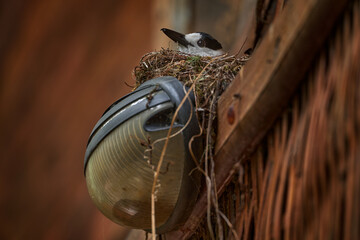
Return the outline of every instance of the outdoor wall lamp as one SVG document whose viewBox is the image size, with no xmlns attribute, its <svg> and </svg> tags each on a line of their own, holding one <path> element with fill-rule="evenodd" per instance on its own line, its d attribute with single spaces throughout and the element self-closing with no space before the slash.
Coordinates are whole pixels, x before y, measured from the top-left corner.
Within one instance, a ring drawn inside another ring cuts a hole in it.
<svg viewBox="0 0 360 240">
<path fill-rule="evenodd" d="M 184 86 L 174 77 L 161 77 L 145 82 L 134 91 L 120 99 L 109 107 L 94 127 L 89 139 L 85 155 L 84 168 L 87 186 L 91 198 L 99 210 L 107 217 L 118 224 L 134 228 L 151 230 L 151 191 L 155 172 L 165 140 L 159 141 L 159 139 L 166 138 L 174 113 L 185 95 Z M 174 229 L 183 223 L 190 213 L 197 197 L 200 183 L 198 171 L 192 171 L 196 166 L 191 156 L 188 146 L 190 139 L 200 132 L 195 112 L 193 94 L 180 109 L 172 130 L 172 134 L 179 131 L 180 133 L 170 138 L 159 178 L 156 196 L 156 225 L 158 233 L 166 232 Z M 202 152 L 201 142 L 198 138 L 192 145 L 192 151 L 198 159 Z"/>
</svg>

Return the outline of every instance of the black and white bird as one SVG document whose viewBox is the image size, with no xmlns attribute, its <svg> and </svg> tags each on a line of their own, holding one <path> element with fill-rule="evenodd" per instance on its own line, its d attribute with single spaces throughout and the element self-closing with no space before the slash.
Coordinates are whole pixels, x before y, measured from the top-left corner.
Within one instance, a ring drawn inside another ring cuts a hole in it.
<svg viewBox="0 0 360 240">
<path fill-rule="evenodd" d="M 184 34 L 165 28 L 160 29 L 172 40 L 178 44 L 178 51 L 193 55 L 204 56 L 208 56 L 212 57 L 217 56 L 224 54 L 221 44 L 215 39 L 210 35 L 206 33 L 200 32 Z"/>
</svg>

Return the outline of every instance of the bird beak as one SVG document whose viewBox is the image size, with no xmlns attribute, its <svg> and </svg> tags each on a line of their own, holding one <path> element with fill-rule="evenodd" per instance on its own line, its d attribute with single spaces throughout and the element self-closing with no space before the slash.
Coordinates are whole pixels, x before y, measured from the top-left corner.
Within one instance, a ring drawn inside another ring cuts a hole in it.
<svg viewBox="0 0 360 240">
<path fill-rule="evenodd" d="M 187 47 L 190 45 L 193 46 L 192 44 L 185 39 L 185 35 L 172 30 L 166 28 L 162 28 L 161 31 L 163 31 L 169 38 L 175 42 L 184 46 Z"/>
</svg>

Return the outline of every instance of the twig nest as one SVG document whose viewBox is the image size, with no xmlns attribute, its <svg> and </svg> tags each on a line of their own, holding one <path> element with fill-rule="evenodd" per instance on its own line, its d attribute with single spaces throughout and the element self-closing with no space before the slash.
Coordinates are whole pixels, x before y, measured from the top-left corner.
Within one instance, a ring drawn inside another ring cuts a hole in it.
<svg viewBox="0 0 360 240">
<path fill-rule="evenodd" d="M 173 76 L 183 83 L 185 86 L 190 87 L 195 80 L 206 65 L 211 62 L 205 71 L 196 82 L 195 90 L 196 106 L 200 123 L 204 127 L 202 128 L 207 128 L 207 122 L 210 104 L 215 92 L 217 92 L 216 99 L 220 96 L 235 77 L 245 63 L 249 60 L 250 56 L 246 55 L 239 57 L 236 55 L 229 55 L 225 54 L 214 58 L 197 56 L 187 54 L 177 51 L 167 49 L 163 49 L 158 52 L 151 52 L 143 56 L 140 61 L 139 65 L 134 68 L 134 75 L 136 79 L 136 87 L 148 80 L 162 76 Z M 213 135 L 216 134 L 216 130 L 214 130 Z M 200 122 L 204 121 L 204 125 Z"/>
</svg>

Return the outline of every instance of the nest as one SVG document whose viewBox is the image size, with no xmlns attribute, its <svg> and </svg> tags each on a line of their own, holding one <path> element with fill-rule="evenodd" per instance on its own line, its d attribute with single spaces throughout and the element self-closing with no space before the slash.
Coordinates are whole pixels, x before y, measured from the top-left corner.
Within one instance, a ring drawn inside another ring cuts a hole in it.
<svg viewBox="0 0 360 240">
<path fill-rule="evenodd" d="M 209 119 L 216 120 L 216 103 L 219 97 L 235 77 L 251 56 L 247 55 L 240 57 L 236 55 L 223 55 L 215 58 L 209 57 L 204 57 L 185 54 L 178 51 L 163 49 L 158 52 L 150 52 L 142 57 L 139 65 L 134 68 L 134 75 L 136 79 L 136 87 L 148 80 L 163 76 L 173 76 L 183 83 L 185 86 L 190 87 L 196 78 L 195 89 L 196 108 L 200 124 L 204 132 L 208 128 L 207 123 Z M 214 129 L 212 135 L 216 134 L 216 130 Z M 212 104 L 214 104 L 214 108 L 210 109 Z M 204 68 L 204 70 L 201 76 L 199 75 Z"/>
</svg>

